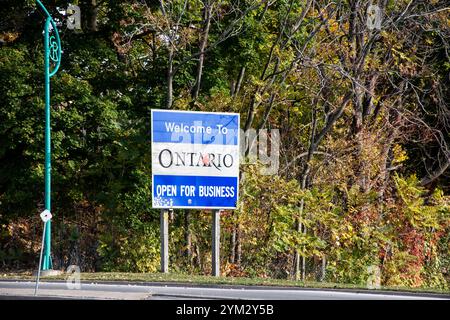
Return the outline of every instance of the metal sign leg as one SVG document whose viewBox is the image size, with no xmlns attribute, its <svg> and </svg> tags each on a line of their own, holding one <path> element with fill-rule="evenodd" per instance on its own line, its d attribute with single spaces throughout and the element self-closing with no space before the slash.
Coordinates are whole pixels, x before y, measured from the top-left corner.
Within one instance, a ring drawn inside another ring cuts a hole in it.
<svg viewBox="0 0 450 320">
<path fill-rule="evenodd" d="M 169 260 L 168 247 L 168 224 L 169 210 L 163 209 L 160 213 L 160 230 L 161 252 L 161 272 L 164 273 L 168 273 L 168 264 Z"/>
<path fill-rule="evenodd" d="M 212 275 L 216 277 L 220 277 L 220 210 L 214 210 L 213 212 L 212 239 Z"/>
</svg>

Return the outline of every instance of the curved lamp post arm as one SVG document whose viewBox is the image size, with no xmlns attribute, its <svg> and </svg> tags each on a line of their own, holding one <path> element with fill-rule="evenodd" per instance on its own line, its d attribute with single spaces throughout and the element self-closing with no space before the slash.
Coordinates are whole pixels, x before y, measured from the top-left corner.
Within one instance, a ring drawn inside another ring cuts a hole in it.
<svg viewBox="0 0 450 320">
<path fill-rule="evenodd" d="M 51 17 L 51 16 L 45 7 L 40 0 L 36 0 L 36 1 L 41 8 L 47 16 L 48 17 L 52 18 Z"/>
<path fill-rule="evenodd" d="M 46 46 L 45 48 L 46 58 L 49 57 L 55 64 L 52 71 L 49 71 L 49 77 L 52 77 L 58 70 L 60 65 L 61 57 L 61 45 L 59 33 L 56 24 L 48 11 L 45 7 L 40 0 L 36 0 L 41 9 L 43 10 L 47 17 L 44 30 L 45 34 Z M 50 23 L 54 32 L 54 37 L 53 35 L 49 37 L 49 31 Z"/>
</svg>

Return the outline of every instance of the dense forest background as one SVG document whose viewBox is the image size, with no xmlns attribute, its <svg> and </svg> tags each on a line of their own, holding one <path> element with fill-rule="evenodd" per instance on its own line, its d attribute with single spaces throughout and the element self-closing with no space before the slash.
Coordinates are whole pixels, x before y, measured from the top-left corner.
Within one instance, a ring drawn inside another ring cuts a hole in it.
<svg viewBox="0 0 450 320">
<path fill-rule="evenodd" d="M 43 2 L 59 22 L 63 49 L 61 69 L 52 80 L 53 265 L 56 269 L 78 264 L 83 271 L 157 272 L 159 265 L 159 211 L 151 209 L 151 173 L 150 112 L 151 108 L 240 112 L 242 129 L 280 129 L 280 158 L 278 174 L 264 175 L 263 164 L 242 161 L 239 210 L 222 212 L 221 264 L 225 276 L 267 277 L 365 284 L 373 268 L 379 268 L 383 285 L 448 288 L 450 281 L 450 106 L 450 8 L 448 1 L 374 0 L 383 13 L 380 29 L 367 27 L 369 0 L 202 0 L 146 1 L 86 0 L 72 1 L 81 7 L 82 31 L 67 30 L 64 17 L 55 8 L 67 8 L 68 1 L 48 1 Z M 0 0 L 0 270 L 36 268 L 42 229 L 39 213 L 43 210 L 44 188 L 44 138 L 43 15 L 32 0 Z M 173 272 L 204 274 L 211 273 L 211 212 L 175 210 L 170 219 L 170 267 Z"/>
</svg>

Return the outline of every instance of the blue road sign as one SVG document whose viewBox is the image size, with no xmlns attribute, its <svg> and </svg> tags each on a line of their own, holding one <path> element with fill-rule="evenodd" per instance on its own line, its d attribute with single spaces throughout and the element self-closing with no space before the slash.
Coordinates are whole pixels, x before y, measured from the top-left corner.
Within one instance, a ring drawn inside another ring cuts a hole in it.
<svg viewBox="0 0 450 320">
<path fill-rule="evenodd" d="M 152 208 L 192 208 L 231 209 L 236 208 L 238 197 L 239 159 L 239 114 L 165 110 L 152 110 Z"/>
</svg>

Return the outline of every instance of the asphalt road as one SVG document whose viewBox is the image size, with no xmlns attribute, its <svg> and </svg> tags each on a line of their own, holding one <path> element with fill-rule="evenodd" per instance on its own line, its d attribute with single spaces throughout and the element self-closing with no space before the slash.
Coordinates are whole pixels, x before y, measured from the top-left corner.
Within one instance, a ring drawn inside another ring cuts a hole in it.
<svg viewBox="0 0 450 320">
<path fill-rule="evenodd" d="M 142 284 L 136 285 L 131 283 L 127 284 L 112 284 L 82 283 L 80 289 L 69 289 L 65 282 L 40 282 L 37 298 L 34 294 L 35 282 L 25 281 L 0 281 L 0 299 L 110 299 L 131 300 L 190 299 L 237 299 L 250 300 L 254 299 L 265 300 L 413 300 L 450 299 L 450 296 L 422 294 L 378 293 L 351 291 L 315 289 L 272 288 L 262 287 L 227 287 L 223 286 L 213 287 L 173 284 Z"/>
</svg>

